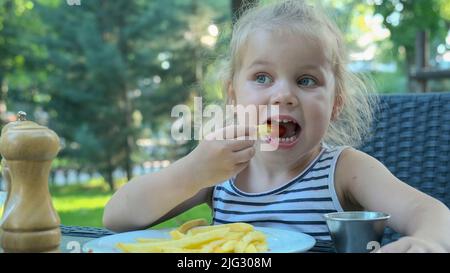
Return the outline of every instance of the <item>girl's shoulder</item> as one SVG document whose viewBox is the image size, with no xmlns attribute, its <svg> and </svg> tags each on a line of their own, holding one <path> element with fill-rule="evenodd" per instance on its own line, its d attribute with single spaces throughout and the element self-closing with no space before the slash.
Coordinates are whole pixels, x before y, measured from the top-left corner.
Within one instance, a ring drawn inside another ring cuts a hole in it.
<svg viewBox="0 0 450 273">
<path fill-rule="evenodd" d="M 339 156 L 337 163 L 336 169 L 343 173 L 341 174 L 347 174 L 352 173 L 359 170 L 356 168 L 365 166 L 368 164 L 382 165 L 382 163 L 375 158 L 368 154 L 353 147 L 349 146 L 341 147 L 342 151 Z"/>
<path fill-rule="evenodd" d="M 352 193 L 352 188 L 360 179 L 364 179 L 358 170 L 367 169 L 362 166 L 373 160 L 371 156 L 353 147 L 347 146 L 341 149 L 342 150 L 336 163 L 334 178 L 334 187 L 340 203 L 343 209 L 351 211 L 356 210 L 362 210 L 363 206 Z"/>
<path fill-rule="evenodd" d="M 367 168 L 377 171 L 384 165 L 376 159 L 368 154 L 353 147 L 345 147 L 340 154 L 336 164 L 335 179 L 337 181 L 343 180 L 344 182 L 348 182 L 356 179 L 361 178 L 361 170 L 367 170 Z"/>
<path fill-rule="evenodd" d="M 337 162 L 334 177 L 335 188 L 338 195 L 347 206 L 352 209 L 361 209 L 364 207 L 362 203 L 356 200 L 361 200 L 361 196 L 365 196 L 372 191 L 384 186 L 389 187 L 391 182 L 396 182 L 400 181 L 378 160 L 370 155 L 353 147 L 348 147 L 342 151 Z"/>
</svg>

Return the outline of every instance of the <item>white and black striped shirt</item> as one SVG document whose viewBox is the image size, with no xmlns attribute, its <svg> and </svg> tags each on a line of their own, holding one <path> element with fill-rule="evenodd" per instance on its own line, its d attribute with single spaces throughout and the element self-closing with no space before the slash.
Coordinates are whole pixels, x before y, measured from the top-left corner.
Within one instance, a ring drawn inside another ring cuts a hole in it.
<svg viewBox="0 0 450 273">
<path fill-rule="evenodd" d="M 303 172 L 289 182 L 278 188 L 262 193 L 247 193 L 240 190 L 234 185 L 234 179 L 228 180 L 214 187 L 213 198 L 213 224 L 220 224 L 236 222 L 245 222 L 259 226 L 293 230 L 305 233 L 321 240 L 331 240 L 323 214 L 332 212 L 343 211 L 334 188 L 334 173 L 338 157 L 346 147 L 329 147 L 324 145 L 320 153 Z"/>
</svg>

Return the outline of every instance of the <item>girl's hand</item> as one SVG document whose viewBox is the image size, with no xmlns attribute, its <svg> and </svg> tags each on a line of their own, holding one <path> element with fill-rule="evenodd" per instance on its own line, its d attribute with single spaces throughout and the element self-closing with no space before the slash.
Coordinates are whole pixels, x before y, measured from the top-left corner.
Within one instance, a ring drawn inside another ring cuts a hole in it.
<svg viewBox="0 0 450 273">
<path fill-rule="evenodd" d="M 189 156 L 193 166 L 192 171 L 200 188 L 205 188 L 226 180 L 242 171 L 248 165 L 250 160 L 255 155 L 255 148 L 253 147 L 255 140 L 248 139 L 256 139 L 256 128 L 250 127 L 233 125 L 221 129 L 207 135 L 192 152 Z"/>
<path fill-rule="evenodd" d="M 396 241 L 388 244 L 380 248 L 376 253 L 444 253 L 449 252 L 445 248 L 438 243 L 433 242 L 426 240 L 420 238 L 407 236 L 408 237 L 403 237 Z"/>
</svg>

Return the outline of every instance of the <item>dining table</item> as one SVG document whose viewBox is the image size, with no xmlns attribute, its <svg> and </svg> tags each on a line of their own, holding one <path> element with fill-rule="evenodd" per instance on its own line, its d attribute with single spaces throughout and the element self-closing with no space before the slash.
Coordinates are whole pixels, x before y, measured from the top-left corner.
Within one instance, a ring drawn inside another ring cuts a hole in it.
<svg viewBox="0 0 450 273">
<path fill-rule="evenodd" d="M 98 227 L 78 226 L 60 225 L 62 237 L 61 238 L 60 251 L 63 253 L 83 253 L 83 246 L 88 242 L 95 239 L 116 234 L 116 233 L 104 228 Z M 311 253 L 334 253 L 335 249 L 332 241 L 322 240 L 316 240 L 316 244 L 306 252 Z"/>
</svg>

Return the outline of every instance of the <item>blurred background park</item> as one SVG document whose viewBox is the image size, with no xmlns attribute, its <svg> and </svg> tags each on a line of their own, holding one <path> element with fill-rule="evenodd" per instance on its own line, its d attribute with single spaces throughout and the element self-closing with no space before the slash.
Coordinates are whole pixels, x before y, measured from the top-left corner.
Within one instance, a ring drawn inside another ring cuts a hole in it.
<svg viewBox="0 0 450 273">
<path fill-rule="evenodd" d="M 171 108 L 179 103 L 194 106 L 194 96 L 202 96 L 204 104 L 219 102 L 222 98 L 217 72 L 220 62 L 215 60 L 226 54 L 235 12 L 246 1 L 232 0 L 114 0 L 0 0 L 0 116 L 2 125 L 15 120 L 17 111 L 27 111 L 28 118 L 55 131 L 60 136 L 62 148 L 53 166 L 49 181 L 54 204 L 64 225 L 100 226 L 104 207 L 113 192 L 136 175 L 157 171 L 190 152 L 196 146 L 196 141 L 177 142 L 170 137 L 171 127 L 177 118 L 171 118 Z M 437 92 L 450 91 L 450 0 L 324 0 L 319 2 L 329 11 L 345 34 L 350 54 L 350 69 L 373 78 L 377 93 Z M 193 217 L 210 217 L 208 206 L 202 205 L 158 226 L 163 227 L 173 226 Z"/>
</svg>

